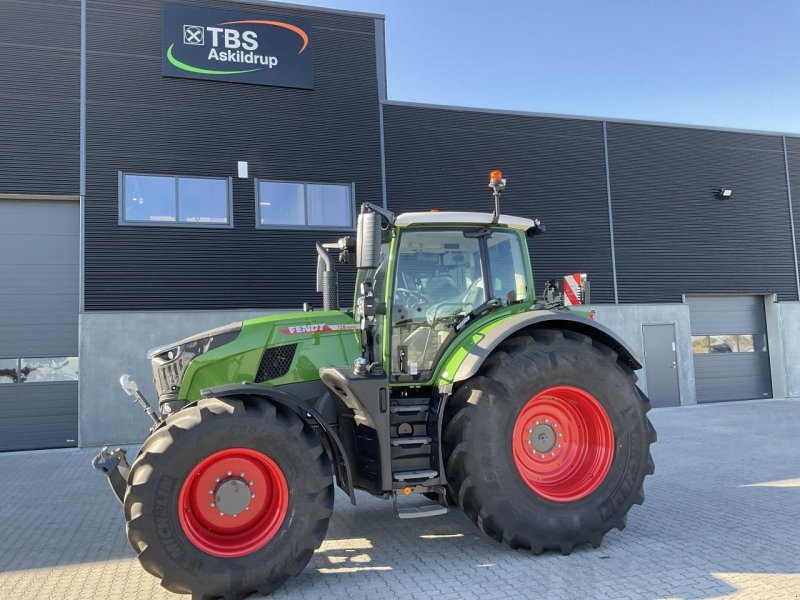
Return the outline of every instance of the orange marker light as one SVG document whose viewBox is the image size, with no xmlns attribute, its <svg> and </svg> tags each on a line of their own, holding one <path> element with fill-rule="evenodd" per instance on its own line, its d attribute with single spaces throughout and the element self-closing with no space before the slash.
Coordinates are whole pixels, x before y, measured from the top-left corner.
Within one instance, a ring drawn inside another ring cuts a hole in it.
<svg viewBox="0 0 800 600">
<path fill-rule="evenodd" d="M 494 170 L 490 172 L 490 180 L 493 181 L 502 179 L 503 177 L 502 171 L 498 170 Z"/>
<path fill-rule="evenodd" d="M 441 211 L 438 209 L 431 209 L 430 212 L 433 213 L 438 213 Z"/>
<path fill-rule="evenodd" d="M 406 486 L 403 490 L 404 494 L 406 495 L 410 495 L 412 492 L 412 488 L 408 486 Z"/>
</svg>

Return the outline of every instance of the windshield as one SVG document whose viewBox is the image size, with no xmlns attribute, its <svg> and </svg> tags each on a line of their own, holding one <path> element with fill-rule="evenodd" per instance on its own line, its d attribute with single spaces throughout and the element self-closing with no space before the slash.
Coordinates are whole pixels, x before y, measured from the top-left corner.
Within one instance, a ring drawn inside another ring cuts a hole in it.
<svg viewBox="0 0 800 600">
<path fill-rule="evenodd" d="M 479 235 L 461 230 L 421 229 L 403 231 L 400 238 L 390 317 L 392 330 L 391 349 L 391 372 L 399 380 L 413 380 L 424 381 L 430 378 L 438 356 L 455 336 L 458 325 L 467 315 L 486 306 L 487 301 L 496 298 L 492 308 L 522 301 L 527 297 L 526 278 L 518 234 L 507 230 L 494 230 L 488 235 Z M 484 266 L 484 252 L 489 256 L 489 264 Z M 491 283 L 487 286 L 485 280 L 487 273 Z"/>
</svg>

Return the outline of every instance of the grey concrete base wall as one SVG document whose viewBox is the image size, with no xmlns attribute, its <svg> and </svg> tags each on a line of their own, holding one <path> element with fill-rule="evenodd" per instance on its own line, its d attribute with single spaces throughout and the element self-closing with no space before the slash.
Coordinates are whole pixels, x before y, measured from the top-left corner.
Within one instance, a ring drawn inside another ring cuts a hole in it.
<svg viewBox="0 0 800 600">
<path fill-rule="evenodd" d="M 767 306 L 768 336 L 771 321 L 777 321 L 776 325 L 780 333 L 780 350 L 782 354 L 783 388 L 785 397 L 800 397 L 800 302 L 783 302 L 772 305 L 772 311 L 768 301 Z M 772 368 L 774 374 L 776 369 L 774 362 L 773 347 L 774 336 L 770 341 L 770 354 L 773 361 Z M 769 312 L 773 313 L 772 319 Z M 776 390 L 775 396 L 779 397 Z"/>
<path fill-rule="evenodd" d="M 586 306 L 590 310 L 595 310 L 595 320 L 607 326 L 629 345 L 640 362 L 644 365 L 644 351 L 643 324 L 665 324 L 669 323 L 674 324 L 679 374 L 679 389 L 681 405 L 696 404 L 694 365 L 691 347 L 691 334 L 688 304 L 667 304 L 617 305 L 598 304 Z M 640 388 L 647 394 L 647 378 L 646 367 L 638 373 Z"/>
<path fill-rule="evenodd" d="M 156 399 L 150 364 L 144 355 L 149 348 L 179 340 L 193 334 L 232 322 L 279 312 L 274 310 L 242 311 L 226 311 L 148 312 L 94 312 L 81 314 L 79 321 L 80 335 L 79 446 L 138 444 L 147 436 L 151 420 L 121 389 L 118 382 L 122 373 L 128 373 L 137 381 L 143 394 L 154 404 Z"/>
</svg>

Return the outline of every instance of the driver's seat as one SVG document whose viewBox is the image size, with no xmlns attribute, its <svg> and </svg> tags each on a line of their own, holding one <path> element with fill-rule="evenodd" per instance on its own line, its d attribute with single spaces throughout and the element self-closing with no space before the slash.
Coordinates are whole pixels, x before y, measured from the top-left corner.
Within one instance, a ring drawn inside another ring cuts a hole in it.
<svg viewBox="0 0 800 600">
<path fill-rule="evenodd" d="M 428 279 L 425 283 L 424 290 L 434 303 L 437 303 L 450 298 L 459 294 L 459 289 L 454 283 L 450 277 L 446 275 L 440 275 Z"/>
</svg>

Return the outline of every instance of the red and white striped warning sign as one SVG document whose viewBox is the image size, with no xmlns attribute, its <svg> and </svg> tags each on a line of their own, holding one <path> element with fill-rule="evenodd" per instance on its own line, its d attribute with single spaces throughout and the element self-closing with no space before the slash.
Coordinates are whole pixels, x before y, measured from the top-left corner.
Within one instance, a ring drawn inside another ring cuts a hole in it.
<svg viewBox="0 0 800 600">
<path fill-rule="evenodd" d="M 583 286 L 588 276 L 584 273 L 575 273 L 573 274 L 564 276 L 563 281 L 563 290 L 564 304 L 567 306 L 573 306 L 582 304 L 583 298 Z"/>
</svg>

